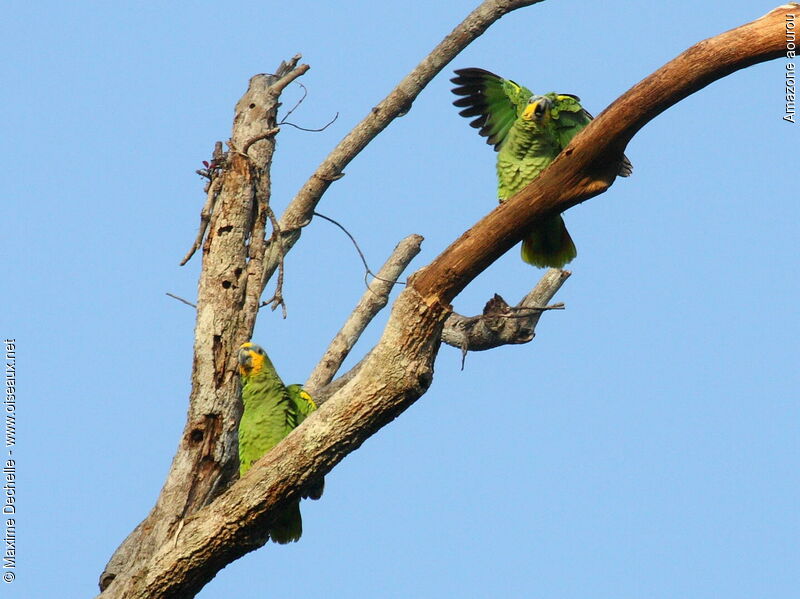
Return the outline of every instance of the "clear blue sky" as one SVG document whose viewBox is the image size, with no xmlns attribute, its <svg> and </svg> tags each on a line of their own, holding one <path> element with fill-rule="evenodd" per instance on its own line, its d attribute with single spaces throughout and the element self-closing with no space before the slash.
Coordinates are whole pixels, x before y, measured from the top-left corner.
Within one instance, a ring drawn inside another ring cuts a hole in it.
<svg viewBox="0 0 800 599">
<path fill-rule="evenodd" d="M 627 149 L 636 173 L 565 216 L 580 253 L 558 298 L 568 309 L 545 315 L 533 343 L 469 355 L 463 373 L 458 350 L 442 348 L 431 392 L 331 472 L 322 501 L 303 503 L 305 533 L 300 544 L 266 547 L 225 568 L 199 597 L 329 597 L 744 598 L 793 596 L 798 587 L 798 429 L 797 126 L 782 121 L 785 58 L 735 73 L 692 96 L 644 127 Z M 184 423 L 191 362 L 193 311 L 164 295 L 166 291 L 194 299 L 199 262 L 177 266 L 196 234 L 203 183 L 194 171 L 230 133 L 232 110 L 250 78 L 300 51 L 312 68 L 302 80 L 310 95 L 291 120 L 315 128 L 340 115 L 324 134 L 282 129 L 274 173 L 274 206 L 280 210 L 335 143 L 478 2 L 292 2 L 12 2 L 3 10 L 2 34 L 4 178 L 2 188 L 3 256 L 1 335 L 16 338 L 18 353 L 18 578 L 2 597 L 91 597 L 106 559 L 157 498 Z M 628 88 L 693 43 L 763 15 L 780 2 L 550 2 L 504 17 L 438 76 L 412 107 L 349 166 L 318 208 L 347 225 L 377 268 L 401 237 L 418 232 L 427 238 L 413 268 L 421 267 L 495 204 L 494 154 L 451 106 L 451 68 L 480 65 L 535 89 L 575 93 L 596 114 Z M 327 222 L 313 222 L 287 262 L 288 319 L 264 312 L 254 339 L 266 347 L 288 382 L 303 381 L 363 290 L 361 266 L 348 240 Z M 460 313 L 475 314 L 495 291 L 515 303 L 539 278 L 512 250 L 470 285 L 454 304 Z M 384 317 L 370 329 L 357 350 L 363 353 L 377 339 Z"/>
</svg>

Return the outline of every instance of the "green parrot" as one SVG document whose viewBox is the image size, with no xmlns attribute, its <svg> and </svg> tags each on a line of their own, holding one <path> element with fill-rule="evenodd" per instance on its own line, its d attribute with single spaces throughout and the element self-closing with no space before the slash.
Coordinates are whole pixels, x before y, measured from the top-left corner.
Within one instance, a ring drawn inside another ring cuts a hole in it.
<svg viewBox="0 0 800 599">
<path fill-rule="evenodd" d="M 238 352 L 238 360 L 244 409 L 238 431 L 240 468 L 240 477 L 245 475 L 253 464 L 277 444 L 317 408 L 310 395 L 298 384 L 285 386 L 264 349 L 254 343 L 243 343 Z M 269 531 L 270 538 L 281 545 L 299 540 L 302 533 L 302 522 L 298 499 L 280 513 Z M 318 500 L 323 492 L 324 478 L 303 491 L 303 496 Z"/>
<path fill-rule="evenodd" d="M 526 88 L 483 69 L 467 68 L 454 71 L 458 75 L 450 80 L 458 86 L 451 91 L 461 97 L 452 103 L 462 109 L 459 114 L 465 117 L 478 117 L 470 123 L 497 152 L 498 197 L 501 204 L 535 179 L 569 143 L 593 118 L 581 105 L 578 96 L 553 93 L 536 95 Z M 526 235 L 521 248 L 522 260 L 535 266 L 561 268 L 576 257 L 577 250 L 559 213 L 537 226 Z M 632 165 L 624 155 L 618 174 L 626 178 L 632 173 Z"/>
</svg>

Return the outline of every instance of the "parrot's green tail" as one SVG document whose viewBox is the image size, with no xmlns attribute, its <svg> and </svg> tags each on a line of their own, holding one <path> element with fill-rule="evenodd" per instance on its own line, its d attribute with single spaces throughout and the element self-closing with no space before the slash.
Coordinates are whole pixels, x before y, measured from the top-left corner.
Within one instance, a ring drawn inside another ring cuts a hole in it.
<svg viewBox="0 0 800 599">
<path fill-rule="evenodd" d="M 521 250 L 522 258 L 526 263 L 543 268 L 547 267 L 560 268 L 573 260 L 577 255 L 577 251 L 560 214 L 542 223 L 529 233 L 523 241 Z"/>
<path fill-rule="evenodd" d="M 299 505 L 299 500 L 280 513 L 269 531 L 270 537 L 274 542 L 281 544 L 285 544 L 298 541 L 302 534 L 302 520 Z"/>
</svg>

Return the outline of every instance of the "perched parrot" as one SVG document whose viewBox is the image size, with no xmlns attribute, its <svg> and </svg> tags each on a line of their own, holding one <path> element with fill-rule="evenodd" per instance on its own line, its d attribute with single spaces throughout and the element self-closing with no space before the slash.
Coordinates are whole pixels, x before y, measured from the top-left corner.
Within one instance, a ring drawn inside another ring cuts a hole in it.
<svg viewBox="0 0 800 599">
<path fill-rule="evenodd" d="M 581 129 L 594 118 L 581 106 L 578 96 L 553 93 L 538 96 L 516 83 L 479 68 L 467 68 L 454 71 L 458 75 L 450 80 L 458 86 L 451 91 L 461 97 L 452 103 L 462 109 L 459 114 L 465 117 L 478 117 L 470 123 L 497 152 L 498 197 L 501 203 L 523 188 L 540 174 Z M 557 214 L 530 231 L 523 241 L 521 252 L 523 261 L 536 266 L 561 268 L 576 257 L 577 251 L 560 214 Z M 632 165 L 624 155 L 618 174 L 626 178 L 632 173 Z"/>
<path fill-rule="evenodd" d="M 244 408 L 238 431 L 240 468 L 240 476 L 244 476 L 251 466 L 301 423 L 317 407 L 309 394 L 298 385 L 285 386 L 263 348 L 248 341 L 241 346 L 238 353 L 239 372 L 241 377 L 242 397 Z M 272 541 L 282 544 L 297 541 L 302 535 L 302 522 L 298 499 L 281 513 L 269 531 Z M 304 491 L 303 496 L 318 500 L 323 493 L 324 479 Z"/>
</svg>

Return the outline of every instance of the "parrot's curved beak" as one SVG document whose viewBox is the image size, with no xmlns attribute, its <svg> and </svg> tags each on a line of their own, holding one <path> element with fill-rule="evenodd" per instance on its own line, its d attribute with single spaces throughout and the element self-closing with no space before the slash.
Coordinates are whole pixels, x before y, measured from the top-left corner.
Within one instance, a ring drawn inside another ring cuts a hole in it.
<svg viewBox="0 0 800 599">
<path fill-rule="evenodd" d="M 240 372 L 245 373 L 249 372 L 253 367 L 253 352 L 248 348 L 243 347 L 239 349 L 237 357 Z"/>
<path fill-rule="evenodd" d="M 546 97 L 541 97 L 530 102 L 522 114 L 522 118 L 529 121 L 534 120 L 538 122 L 542 120 L 549 111 L 551 107 L 552 103 L 550 99 Z"/>
<path fill-rule="evenodd" d="M 237 355 L 238 366 L 240 374 L 247 376 L 259 372 L 268 360 L 266 353 L 261 347 L 251 342 L 248 342 L 241 345 Z"/>
</svg>

